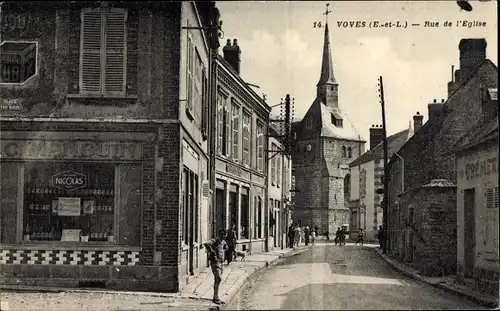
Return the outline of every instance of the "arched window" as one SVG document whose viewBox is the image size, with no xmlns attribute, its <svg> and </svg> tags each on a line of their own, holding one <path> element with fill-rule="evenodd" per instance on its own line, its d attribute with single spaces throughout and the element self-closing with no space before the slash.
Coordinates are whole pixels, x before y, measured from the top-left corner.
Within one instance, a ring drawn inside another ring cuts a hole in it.
<svg viewBox="0 0 500 311">
<path fill-rule="evenodd" d="M 346 147 L 344 146 L 342 146 L 342 152 L 343 158 L 346 158 Z"/>
<path fill-rule="evenodd" d="M 347 148 L 348 158 L 352 158 L 352 151 L 351 147 L 349 147 Z"/>
<path fill-rule="evenodd" d="M 346 201 L 350 199 L 350 174 L 347 174 L 344 178 L 344 200 L 346 200 Z"/>
</svg>

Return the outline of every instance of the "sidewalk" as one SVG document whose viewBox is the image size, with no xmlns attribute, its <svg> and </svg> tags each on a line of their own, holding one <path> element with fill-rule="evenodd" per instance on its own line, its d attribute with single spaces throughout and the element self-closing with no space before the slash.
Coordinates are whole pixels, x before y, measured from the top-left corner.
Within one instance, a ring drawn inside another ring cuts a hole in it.
<svg viewBox="0 0 500 311">
<path fill-rule="evenodd" d="M 490 308 L 497 308 L 499 303 L 497 297 L 486 295 L 483 293 L 473 289 L 469 286 L 462 284 L 456 282 L 455 276 L 433 277 L 423 276 L 416 270 L 392 259 L 387 256 L 377 247 L 375 250 L 393 269 L 397 270 L 405 275 L 413 278 L 433 286 L 466 298 L 477 303 Z"/>
<path fill-rule="evenodd" d="M 239 259 L 224 268 L 223 278 L 220 287 L 221 299 L 227 303 L 221 306 L 217 306 L 211 302 L 213 291 L 213 277 L 210 268 L 204 268 L 197 276 L 192 278 L 187 286 L 179 293 L 132 292 L 90 289 L 66 288 L 46 288 L 22 286 L 10 286 L 0 285 L 0 293 L 1 311 L 7 311 L 22 310 L 31 311 L 48 309 L 52 311 L 66 310 L 70 309 L 75 311 L 94 310 L 128 310 L 139 311 L 146 310 L 150 311 L 165 310 L 215 310 L 222 309 L 229 304 L 249 278 L 254 277 L 263 269 L 275 264 L 285 258 L 298 255 L 311 247 L 301 246 L 295 249 L 275 250 L 265 253 L 249 255 L 244 263 Z"/>
</svg>

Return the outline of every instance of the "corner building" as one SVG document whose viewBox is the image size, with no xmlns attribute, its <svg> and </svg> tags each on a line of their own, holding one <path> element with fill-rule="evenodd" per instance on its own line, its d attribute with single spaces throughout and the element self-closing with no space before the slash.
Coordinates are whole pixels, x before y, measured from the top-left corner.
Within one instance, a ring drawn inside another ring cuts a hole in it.
<svg viewBox="0 0 500 311">
<path fill-rule="evenodd" d="M 207 25 L 213 3 L 177 2 L 33 2 L 6 1 L 3 6 L 1 32 L 2 75 L 0 82 L 1 126 L 0 139 L 1 201 L 0 234 L 0 283 L 71 287 L 90 286 L 132 290 L 179 291 L 207 260 L 203 252 L 198 245 L 209 238 L 208 215 L 208 191 L 202 193 L 201 189 L 207 182 L 207 132 L 209 128 L 207 100 L 208 34 L 198 28 Z"/>
<path fill-rule="evenodd" d="M 241 250 L 249 250 L 254 253 L 265 252 L 268 234 L 265 227 L 269 220 L 267 214 L 267 159 L 268 141 L 266 135 L 269 122 L 270 107 L 260 98 L 240 76 L 241 51 L 235 38 L 232 42 L 229 38 L 223 49 L 223 57 L 219 56 L 217 60 L 217 74 L 216 163 L 215 167 L 216 173 L 215 205 L 216 223 L 216 228 L 230 228 L 234 223 L 236 227 L 237 241 L 237 248 Z"/>
</svg>

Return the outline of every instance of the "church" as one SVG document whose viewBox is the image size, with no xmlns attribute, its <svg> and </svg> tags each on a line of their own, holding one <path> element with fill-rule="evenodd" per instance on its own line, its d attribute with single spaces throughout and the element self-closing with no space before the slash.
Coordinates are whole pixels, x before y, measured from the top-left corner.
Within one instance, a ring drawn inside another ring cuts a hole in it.
<svg viewBox="0 0 500 311">
<path fill-rule="evenodd" d="M 292 126 L 294 147 L 292 166 L 293 200 L 293 221 L 303 226 L 317 226 L 319 230 L 318 234 L 322 235 L 329 231 L 331 237 L 339 226 L 349 225 L 349 201 L 350 186 L 349 163 L 365 152 L 365 142 L 343 112 L 339 104 L 339 85 L 335 78 L 334 74 L 328 26 L 326 22 L 324 30 L 324 44 L 322 58 L 321 72 L 317 88 L 316 97 L 303 118 L 299 121 L 293 122 Z"/>
</svg>

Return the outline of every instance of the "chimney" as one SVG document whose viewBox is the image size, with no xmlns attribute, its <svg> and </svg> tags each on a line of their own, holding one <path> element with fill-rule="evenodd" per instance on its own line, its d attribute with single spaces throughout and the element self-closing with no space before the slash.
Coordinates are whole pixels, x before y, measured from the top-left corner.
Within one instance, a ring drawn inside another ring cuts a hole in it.
<svg viewBox="0 0 500 311">
<path fill-rule="evenodd" d="M 479 64 L 481 64 L 486 58 L 486 48 L 487 44 L 485 38 L 479 39 L 462 39 L 459 44 L 460 56 L 460 75 L 462 80 L 467 78 Z"/>
<path fill-rule="evenodd" d="M 452 66 L 451 73 L 451 80 L 452 81 L 448 82 L 447 88 L 448 92 L 448 97 L 452 96 L 451 95 L 456 89 L 459 83 L 459 79 L 460 71 L 459 69 L 455 70 L 454 67 L 455 66 Z"/>
<path fill-rule="evenodd" d="M 239 75 L 240 73 L 240 59 L 241 51 L 236 39 L 233 40 L 233 45 L 231 45 L 231 41 L 232 40 L 228 39 L 226 45 L 223 49 L 224 59 Z"/>
<path fill-rule="evenodd" d="M 380 143 L 382 142 L 384 137 L 383 128 L 381 125 L 371 125 L 373 126 L 369 129 L 370 133 L 370 150 L 372 149 Z"/>
<path fill-rule="evenodd" d="M 423 117 L 417 110 L 416 115 L 413 116 L 414 132 L 415 133 L 422 127 L 423 123 Z"/>
<path fill-rule="evenodd" d="M 444 106 L 444 99 L 441 100 L 441 103 L 437 103 L 436 99 L 434 99 L 432 103 L 428 104 L 428 119 L 430 120 L 436 117 L 436 114 L 440 112 Z"/>
</svg>

